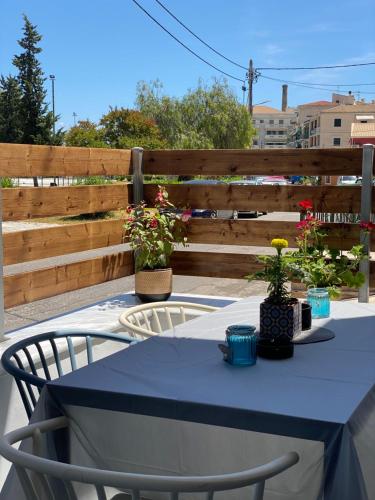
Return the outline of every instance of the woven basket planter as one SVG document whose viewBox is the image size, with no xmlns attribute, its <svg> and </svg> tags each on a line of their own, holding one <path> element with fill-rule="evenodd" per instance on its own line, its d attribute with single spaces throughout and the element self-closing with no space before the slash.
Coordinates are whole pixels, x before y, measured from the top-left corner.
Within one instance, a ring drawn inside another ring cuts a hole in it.
<svg viewBox="0 0 375 500">
<path fill-rule="evenodd" d="M 172 271 L 171 267 L 166 269 L 145 270 L 139 271 L 135 274 L 135 293 L 142 302 L 149 302 L 164 301 L 168 299 L 172 292 Z"/>
</svg>

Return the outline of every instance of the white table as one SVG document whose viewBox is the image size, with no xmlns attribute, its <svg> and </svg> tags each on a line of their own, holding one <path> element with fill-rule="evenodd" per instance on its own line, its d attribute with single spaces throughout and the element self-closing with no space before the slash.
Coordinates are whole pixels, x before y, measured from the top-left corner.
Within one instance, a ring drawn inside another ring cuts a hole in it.
<svg viewBox="0 0 375 500">
<path fill-rule="evenodd" d="M 166 474 L 220 473 L 247 468 L 269 460 L 290 450 L 296 450 L 301 456 L 300 464 L 267 483 L 265 500 L 314 500 L 323 498 L 327 500 L 361 500 L 375 498 L 375 309 L 373 305 L 344 302 L 332 304 L 332 318 L 313 322 L 334 330 L 337 338 L 323 343 L 295 346 L 295 356 L 289 360 L 273 361 L 259 359 L 254 367 L 233 367 L 223 362 L 216 343 L 223 340 L 226 325 L 237 323 L 258 323 L 259 298 L 249 298 L 179 326 L 167 336 L 153 338 L 75 372 L 49 384 L 45 398 L 53 396 L 72 420 L 74 432 L 71 441 L 72 458 L 82 463 L 121 470 L 151 472 Z M 248 498 L 245 491 L 242 497 L 238 492 L 232 496 L 228 493 L 217 497 L 224 500 Z"/>
</svg>

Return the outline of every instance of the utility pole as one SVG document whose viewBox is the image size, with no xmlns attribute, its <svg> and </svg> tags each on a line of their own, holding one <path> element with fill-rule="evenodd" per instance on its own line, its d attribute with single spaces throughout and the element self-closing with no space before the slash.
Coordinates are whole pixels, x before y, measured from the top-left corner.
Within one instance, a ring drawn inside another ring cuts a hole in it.
<svg viewBox="0 0 375 500">
<path fill-rule="evenodd" d="M 76 127 L 76 120 L 77 116 L 78 116 L 76 112 L 73 112 L 74 127 L 75 125 Z"/>
<path fill-rule="evenodd" d="M 248 99 L 248 110 L 251 117 L 253 113 L 253 92 L 254 74 L 253 61 L 251 58 L 249 62 L 248 79 L 249 90 Z"/>
</svg>

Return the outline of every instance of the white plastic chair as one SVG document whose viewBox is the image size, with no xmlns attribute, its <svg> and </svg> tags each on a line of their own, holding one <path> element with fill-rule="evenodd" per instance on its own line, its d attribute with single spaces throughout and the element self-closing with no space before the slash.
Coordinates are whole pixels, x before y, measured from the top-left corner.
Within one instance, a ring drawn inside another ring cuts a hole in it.
<svg viewBox="0 0 375 500">
<path fill-rule="evenodd" d="M 124 311 L 119 317 L 119 321 L 132 336 L 140 338 L 147 338 L 152 336 L 161 334 L 165 331 L 171 329 L 175 326 L 206 313 L 213 312 L 219 308 L 206 305 L 184 302 L 177 302 L 169 301 L 167 302 L 157 302 L 144 304 L 132 307 Z"/>
<path fill-rule="evenodd" d="M 69 427 L 69 421 L 65 416 L 52 419 L 34 423 L 11 432 L 0 439 L 0 454 L 14 464 L 19 479 L 26 496 L 27 500 L 40 500 L 44 498 L 51 500 L 62 498 L 69 500 L 78 500 L 73 484 L 75 482 L 93 485 L 98 500 L 108 500 L 105 487 L 114 488 L 121 491 L 127 491 L 131 494 L 117 493 L 110 500 L 123 500 L 127 499 L 142 500 L 141 493 L 146 491 L 149 499 L 149 492 L 162 492 L 169 495 L 169 500 L 179 500 L 179 493 L 205 493 L 206 500 L 213 500 L 216 492 L 240 489 L 247 486 L 255 485 L 252 500 L 263 500 L 265 481 L 288 469 L 299 461 L 299 455 L 295 452 L 290 452 L 263 465 L 248 470 L 226 474 L 211 476 L 165 476 L 128 473 L 78 466 L 55 461 L 40 456 L 44 441 L 43 433 Z M 13 444 L 31 437 L 33 441 L 33 454 L 15 448 Z M 60 479 L 57 486 L 50 478 Z M 59 496 L 55 494 L 57 487 Z"/>
</svg>

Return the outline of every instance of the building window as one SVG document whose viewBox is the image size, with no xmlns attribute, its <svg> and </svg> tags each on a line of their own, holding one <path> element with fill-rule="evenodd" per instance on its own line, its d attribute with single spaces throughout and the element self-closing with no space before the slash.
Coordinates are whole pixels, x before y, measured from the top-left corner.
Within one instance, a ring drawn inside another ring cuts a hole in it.
<svg viewBox="0 0 375 500">
<path fill-rule="evenodd" d="M 272 125 L 274 124 L 274 120 L 269 120 L 269 124 Z"/>
<path fill-rule="evenodd" d="M 340 146 L 341 143 L 341 139 L 339 138 L 333 138 L 333 145 L 336 146 Z"/>
<path fill-rule="evenodd" d="M 261 119 L 260 118 L 259 123 L 263 124 L 261 123 L 264 123 L 264 121 L 265 120 Z"/>
<path fill-rule="evenodd" d="M 334 127 L 341 127 L 341 119 L 339 118 L 335 118 L 334 121 Z"/>
<path fill-rule="evenodd" d="M 253 140 L 253 145 L 258 145 L 258 140 Z"/>
<path fill-rule="evenodd" d="M 284 132 L 282 131 L 278 131 L 278 135 L 284 135 Z"/>
<path fill-rule="evenodd" d="M 284 124 L 284 120 L 282 119 L 280 119 L 279 122 L 280 125 Z"/>
</svg>

